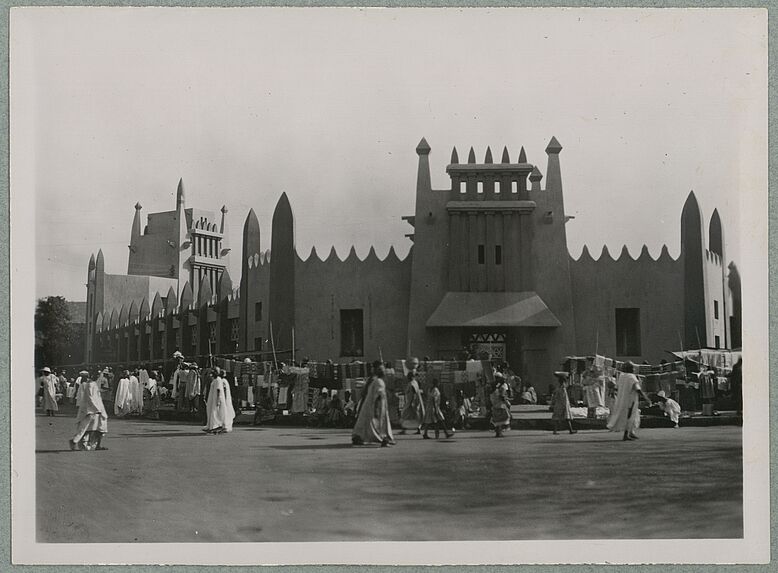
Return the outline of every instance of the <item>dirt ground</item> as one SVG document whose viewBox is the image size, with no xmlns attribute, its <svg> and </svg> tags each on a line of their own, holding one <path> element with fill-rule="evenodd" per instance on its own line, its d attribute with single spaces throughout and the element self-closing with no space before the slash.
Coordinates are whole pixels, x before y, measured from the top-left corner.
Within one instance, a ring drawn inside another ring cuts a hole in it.
<svg viewBox="0 0 778 573">
<path fill-rule="evenodd" d="M 36 417 L 37 541 L 43 542 L 177 542 L 417 540 L 723 538 L 742 537 L 742 429 L 734 426 L 644 430 L 639 441 L 622 442 L 619 435 L 597 430 L 555 436 L 545 431 L 512 431 L 502 440 L 485 431 L 460 432 L 453 439 L 421 440 L 419 436 L 397 436 L 397 445 L 391 448 L 351 447 L 349 431 L 276 427 L 238 427 L 226 436 L 206 436 L 196 424 L 110 419 L 105 452 L 70 452 L 66 443 L 76 424 L 71 416 L 48 417 Z"/>
</svg>

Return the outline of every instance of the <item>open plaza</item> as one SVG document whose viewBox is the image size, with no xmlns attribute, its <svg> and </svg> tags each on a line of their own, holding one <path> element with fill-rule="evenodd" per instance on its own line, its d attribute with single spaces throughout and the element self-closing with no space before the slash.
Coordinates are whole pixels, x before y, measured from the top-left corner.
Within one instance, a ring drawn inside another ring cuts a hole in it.
<svg viewBox="0 0 778 573">
<path fill-rule="evenodd" d="M 546 429 L 510 430 L 502 441 L 483 430 L 458 431 L 451 439 L 423 440 L 417 435 L 396 435 L 394 447 L 351 446 L 351 430 L 295 427 L 236 425 L 232 433 L 214 436 L 203 433 L 198 423 L 112 418 L 101 452 L 72 452 L 66 443 L 75 428 L 74 411 L 64 408 L 53 418 L 36 413 L 36 482 L 38 542 L 155 542 L 476 540 L 737 538 L 743 535 L 742 428 L 733 425 L 644 429 L 637 441 L 622 442 L 619 433 L 583 428 L 576 434 L 553 435 Z"/>
</svg>

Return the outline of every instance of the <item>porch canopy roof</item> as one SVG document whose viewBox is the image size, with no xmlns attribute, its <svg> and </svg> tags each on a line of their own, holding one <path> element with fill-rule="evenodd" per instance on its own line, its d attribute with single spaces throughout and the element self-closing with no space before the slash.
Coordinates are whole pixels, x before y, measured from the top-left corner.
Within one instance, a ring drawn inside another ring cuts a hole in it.
<svg viewBox="0 0 778 573">
<path fill-rule="evenodd" d="M 524 292 L 447 292 L 438 306 L 426 323 L 426 327 L 558 327 L 562 324 L 537 294 L 531 290 Z"/>
</svg>

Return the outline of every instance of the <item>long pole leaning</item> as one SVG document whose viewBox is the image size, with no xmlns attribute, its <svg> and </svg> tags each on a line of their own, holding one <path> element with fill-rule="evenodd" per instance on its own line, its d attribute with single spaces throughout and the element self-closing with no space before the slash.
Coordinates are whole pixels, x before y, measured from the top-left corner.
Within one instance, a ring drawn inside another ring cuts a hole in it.
<svg viewBox="0 0 778 573">
<path fill-rule="evenodd" d="M 270 327 L 270 336 L 271 346 L 273 353 L 274 363 L 274 365 L 276 368 L 278 363 L 277 358 L 276 351 L 274 341 L 274 339 L 272 321 L 269 323 Z"/>
</svg>

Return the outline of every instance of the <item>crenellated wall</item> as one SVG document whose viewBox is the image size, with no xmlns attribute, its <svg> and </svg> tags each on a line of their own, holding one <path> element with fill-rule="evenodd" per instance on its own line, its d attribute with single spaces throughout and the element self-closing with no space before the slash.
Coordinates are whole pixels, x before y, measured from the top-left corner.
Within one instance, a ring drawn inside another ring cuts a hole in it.
<svg viewBox="0 0 778 573">
<path fill-rule="evenodd" d="M 295 274 L 295 335 L 300 357 L 309 356 L 318 359 L 356 358 L 362 360 L 379 358 L 379 348 L 385 359 L 405 356 L 408 318 L 411 266 L 411 255 L 401 261 L 392 247 L 384 259 L 379 259 L 372 247 L 365 259 L 359 259 L 353 247 L 347 257 L 342 261 L 333 248 L 323 261 L 313 249 L 305 261 L 296 255 Z M 341 309 L 363 309 L 363 337 L 364 347 L 362 356 L 341 356 L 340 313 Z M 290 334 L 282 335 L 282 345 L 291 344 Z"/>
<path fill-rule="evenodd" d="M 606 246 L 596 261 L 585 246 L 579 259 L 570 258 L 570 265 L 575 326 L 576 350 L 578 355 L 591 355 L 596 351 L 602 355 L 637 361 L 647 360 L 653 364 L 670 356 L 664 351 L 676 349 L 684 327 L 683 288 L 684 271 L 682 257 L 673 260 L 665 246 L 655 260 L 644 246 L 639 256 L 633 259 L 625 246 L 617 258 L 613 259 Z M 618 356 L 616 342 L 616 308 L 640 308 L 640 330 L 641 354 L 636 356 Z"/>
<path fill-rule="evenodd" d="M 564 356 L 598 354 L 653 363 L 670 356 L 665 351 L 701 346 L 729 346 L 729 317 L 737 306 L 726 283 L 723 231 L 717 210 L 711 216 L 707 242 L 695 193 L 690 193 L 681 214 L 681 251 L 675 260 L 665 246 L 655 259 L 645 246 L 636 258 L 624 248 L 616 259 L 606 250 L 595 260 L 586 247 L 577 260 L 568 253 L 559 142 L 553 137 L 548 145 L 545 188 L 539 166 L 528 163 L 523 147 L 513 163 L 506 148 L 496 164 L 488 147 L 483 163 L 476 163 L 474 149 L 461 165 L 455 149 L 446 170 L 452 179 L 450 189 L 432 190 L 429 164 L 431 149 L 425 139 L 419 141 L 415 213 L 404 218 L 412 227 L 413 248 L 402 261 L 392 248 L 382 260 L 373 248 L 361 259 L 353 247 L 343 260 L 333 248 L 324 259 L 314 249 L 303 259 L 296 250 L 293 209 L 285 192 L 279 196 L 268 238 L 273 251 L 261 248 L 259 221 L 252 208 L 245 219 L 241 249 L 233 254 L 241 258 L 241 282 L 234 284 L 224 266 L 230 250 L 225 241 L 225 206 L 218 227 L 212 212 L 185 208 L 183 181 L 179 181 L 175 211 L 152 213 L 142 233 L 140 204 L 133 220 L 128 275 L 105 275 L 102 251 L 90 258 L 87 282 L 87 360 L 132 361 L 170 357 L 177 347 L 190 356 L 244 352 L 271 357 L 271 329 L 280 360 L 289 360 L 293 331 L 297 358 L 342 361 L 352 359 L 392 359 L 410 355 L 451 358 L 484 334 L 503 337 L 507 361 L 544 392 Z M 490 308 L 495 295 L 539 301 L 554 322 L 532 322 L 532 316 L 515 316 L 510 324 L 494 319 L 499 309 Z M 616 310 L 620 308 L 640 308 L 640 353 L 628 357 L 617 353 Z M 464 312 L 439 326 L 426 326 L 447 295 L 474 294 L 472 307 L 483 314 L 475 321 Z M 343 310 L 361 310 L 362 340 L 353 344 L 360 350 L 344 356 L 343 334 L 353 328 L 340 317 Z M 149 266 L 162 261 L 177 268 L 175 279 Z"/>
</svg>

